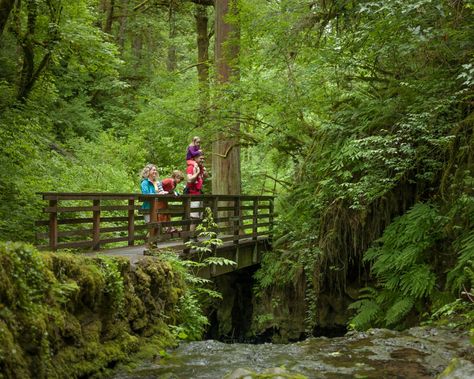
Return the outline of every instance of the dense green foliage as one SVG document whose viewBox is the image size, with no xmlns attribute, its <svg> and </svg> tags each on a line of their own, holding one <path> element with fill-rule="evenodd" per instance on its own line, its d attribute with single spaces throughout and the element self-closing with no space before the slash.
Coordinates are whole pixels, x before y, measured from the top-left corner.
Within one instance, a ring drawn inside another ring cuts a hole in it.
<svg viewBox="0 0 474 379">
<path fill-rule="evenodd" d="M 246 4 L 244 25 L 252 25 L 242 33 L 247 55 L 243 61 L 252 72 L 245 88 L 242 108 L 249 112 L 255 112 L 262 123 L 259 136 L 297 164 L 292 175 L 296 182 L 291 191 L 280 200 L 280 232 L 283 237 L 276 241 L 277 253 L 267 261 L 259 275 L 260 289 L 289 285 L 304 271 L 307 284 L 308 327 L 317 326 L 319 310 L 329 306 L 320 302 L 320 293 L 330 293 L 332 297 L 353 297 L 349 290 L 356 286 L 369 286 L 352 307 L 357 311 L 351 323 L 354 327 L 387 326 L 393 327 L 411 324 L 459 295 L 463 285 L 469 286 L 464 269 L 473 255 L 472 232 L 474 224 L 473 127 L 472 99 L 473 93 L 474 16 L 472 1 L 459 2 L 406 0 L 402 1 L 328 1 L 314 2 L 288 1 L 259 7 Z M 265 19 L 257 25 L 255 19 Z"/>
<path fill-rule="evenodd" d="M 197 6 L 194 2 L 116 1 L 27 0 L 15 3 L 0 39 L 0 239 L 33 240 L 33 220 L 40 218 L 41 203 L 36 191 L 137 191 L 137 172 L 149 161 L 157 163 L 165 176 L 174 168 L 183 168 L 185 147 L 194 133 L 202 136 L 205 149 L 209 151 L 215 132 L 239 121 L 244 193 L 279 193 L 279 226 L 274 251 L 266 257 L 258 276 L 257 294 L 304 283 L 309 333 L 321 322 L 322 294 L 354 301 L 353 288 L 366 288 L 353 306 L 351 325 L 359 329 L 374 326 L 402 327 L 417 322 L 427 313 L 436 311 L 470 289 L 469 273 L 474 259 L 474 176 L 473 172 L 474 4 L 472 0 L 275 1 L 239 0 L 239 14 L 227 20 L 240 25 L 240 50 L 237 65 L 241 80 L 220 87 L 214 84 L 212 65 L 207 63 L 212 80 L 200 84 L 197 74 L 196 29 Z M 208 40 L 212 44 L 212 7 L 205 8 L 209 17 Z M 194 310 L 191 297 L 186 306 Z M 119 294 L 116 286 L 107 290 Z"/>
</svg>

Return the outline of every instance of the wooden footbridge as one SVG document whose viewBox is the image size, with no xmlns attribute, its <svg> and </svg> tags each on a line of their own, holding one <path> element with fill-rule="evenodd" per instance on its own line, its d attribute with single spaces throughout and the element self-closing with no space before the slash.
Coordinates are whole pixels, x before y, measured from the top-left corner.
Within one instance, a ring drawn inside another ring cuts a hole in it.
<svg viewBox="0 0 474 379">
<path fill-rule="evenodd" d="M 198 196 L 150 195 L 115 193 L 40 193 L 46 204 L 43 210 L 48 216 L 46 220 L 37 221 L 36 225 L 39 229 L 36 235 L 39 247 L 54 251 L 61 249 L 79 249 L 90 253 L 99 252 L 103 254 L 128 257 L 134 263 L 151 250 L 155 251 L 172 250 L 193 258 L 193 248 L 186 243 L 192 239 L 199 245 L 199 233 L 193 229 L 202 222 L 202 214 L 208 208 L 216 224 L 215 231 L 223 244 L 215 249 L 214 254 L 234 261 L 238 266 L 219 266 L 210 268 L 200 274 L 208 278 L 260 263 L 261 256 L 270 246 L 273 232 L 274 210 L 274 197 L 268 196 L 200 195 Z M 150 210 L 142 210 L 142 202 L 149 202 Z"/>
</svg>

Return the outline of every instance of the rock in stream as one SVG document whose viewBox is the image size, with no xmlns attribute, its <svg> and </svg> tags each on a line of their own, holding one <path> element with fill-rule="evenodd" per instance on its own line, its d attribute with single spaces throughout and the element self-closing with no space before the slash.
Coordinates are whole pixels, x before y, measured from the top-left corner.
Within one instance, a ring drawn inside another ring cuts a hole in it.
<svg viewBox="0 0 474 379">
<path fill-rule="evenodd" d="M 468 334 L 444 329 L 417 327 L 401 332 L 382 329 L 373 329 L 366 332 L 350 332 L 343 337 L 329 338 L 322 337 L 310 338 L 300 342 L 287 344 L 227 344 L 211 340 L 187 343 L 183 343 L 166 357 L 152 362 L 146 362 L 132 372 L 118 374 L 115 379 L 134 378 L 164 378 L 172 379 L 209 378 L 245 379 L 256 378 L 404 378 L 440 378 L 444 379 L 465 378 L 474 378 L 474 348 L 470 342 Z"/>
</svg>

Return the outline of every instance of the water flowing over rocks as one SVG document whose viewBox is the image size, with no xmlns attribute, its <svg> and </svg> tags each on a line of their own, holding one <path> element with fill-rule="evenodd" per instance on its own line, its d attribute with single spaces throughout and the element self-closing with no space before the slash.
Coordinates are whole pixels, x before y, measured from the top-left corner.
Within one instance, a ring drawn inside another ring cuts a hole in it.
<svg viewBox="0 0 474 379">
<path fill-rule="evenodd" d="M 167 356 L 156 361 L 146 363 L 131 373 L 117 375 L 115 379 L 134 378 L 171 378 L 175 379 L 188 378 L 220 378 L 235 379 L 240 378 L 381 378 L 463 378 L 474 377 L 474 350 L 467 333 L 434 328 L 416 327 L 402 332 L 380 329 L 373 329 L 366 332 L 350 332 L 343 337 L 331 338 L 320 337 L 289 344 L 227 344 L 212 340 L 187 343 L 182 344 Z"/>
</svg>

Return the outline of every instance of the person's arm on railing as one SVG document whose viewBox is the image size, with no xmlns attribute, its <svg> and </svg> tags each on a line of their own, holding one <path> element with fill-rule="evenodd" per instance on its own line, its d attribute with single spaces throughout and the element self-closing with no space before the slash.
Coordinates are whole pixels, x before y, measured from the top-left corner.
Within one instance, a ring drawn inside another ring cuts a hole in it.
<svg viewBox="0 0 474 379">
<path fill-rule="evenodd" d="M 187 174 L 187 178 L 189 183 L 194 183 L 197 179 L 199 175 L 200 171 L 199 167 L 196 163 L 194 166 L 193 174 Z"/>
<path fill-rule="evenodd" d="M 162 195 L 167 194 L 169 193 L 163 189 L 162 182 L 161 182 L 158 180 L 156 184 L 157 184 L 157 187 L 156 194 Z"/>
</svg>

